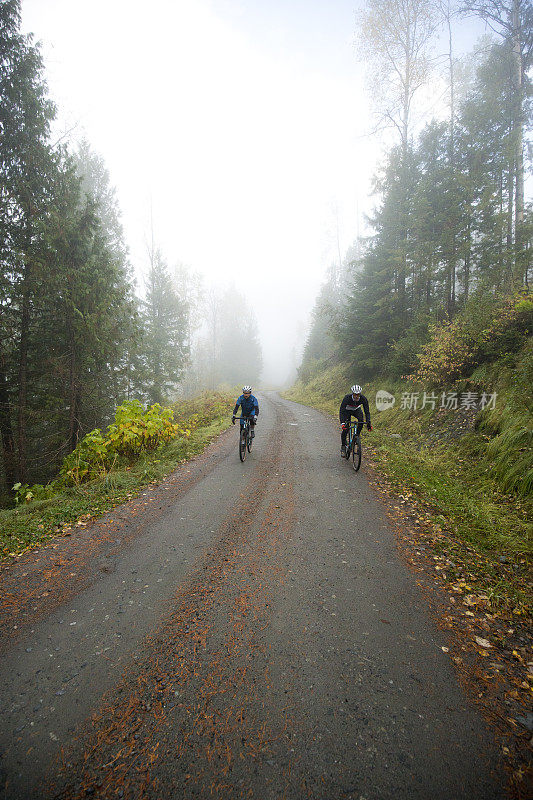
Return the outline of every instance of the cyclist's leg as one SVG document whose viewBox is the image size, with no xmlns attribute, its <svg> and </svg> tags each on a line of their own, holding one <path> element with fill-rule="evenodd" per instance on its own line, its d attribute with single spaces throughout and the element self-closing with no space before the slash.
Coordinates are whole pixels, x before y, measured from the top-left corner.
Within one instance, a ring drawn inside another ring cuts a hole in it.
<svg viewBox="0 0 533 800">
<path fill-rule="evenodd" d="M 346 456 L 346 443 L 348 432 L 347 422 L 345 425 L 344 421 L 342 424 L 346 426 L 341 430 L 341 456 L 344 457 Z"/>
<path fill-rule="evenodd" d="M 358 407 L 354 413 L 357 420 L 357 426 L 356 435 L 358 435 L 359 436 L 363 427 L 363 412 L 361 408 L 362 407 Z"/>
<path fill-rule="evenodd" d="M 346 441 L 348 433 L 348 429 L 347 424 L 350 420 L 344 420 L 340 423 L 345 425 L 341 433 L 341 446 L 346 446 Z"/>
</svg>

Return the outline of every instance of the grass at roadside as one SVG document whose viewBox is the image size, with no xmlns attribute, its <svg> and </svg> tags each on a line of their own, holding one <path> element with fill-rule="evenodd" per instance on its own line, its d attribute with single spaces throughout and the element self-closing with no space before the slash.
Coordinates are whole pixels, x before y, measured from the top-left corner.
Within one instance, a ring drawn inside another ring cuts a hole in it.
<svg viewBox="0 0 533 800">
<path fill-rule="evenodd" d="M 449 559 L 463 562 L 479 587 L 489 593 L 495 604 L 525 609 L 532 608 L 531 578 L 528 574 L 532 552 L 531 519 L 533 515 L 533 501 L 525 495 L 501 492 L 501 480 L 492 472 L 488 436 L 476 428 L 474 414 L 426 409 L 419 411 L 402 410 L 398 402 L 394 408 L 381 412 L 375 410 L 374 400 L 377 389 L 386 389 L 399 398 L 402 391 L 412 391 L 413 387 L 386 385 L 381 383 L 364 387 L 370 402 L 374 431 L 366 436 L 364 443 L 374 465 L 398 494 L 409 497 L 445 536 L 437 537 L 436 549 L 444 551 Z M 323 374 L 317 384 L 297 385 L 285 394 L 288 398 L 319 409 L 336 416 L 344 392 L 335 391 L 343 370 L 337 366 L 335 374 Z"/>
<path fill-rule="evenodd" d="M 160 481 L 185 461 L 202 452 L 210 441 L 228 427 L 231 422 L 230 413 L 234 398 L 227 395 L 214 416 L 192 431 L 189 437 L 179 437 L 131 464 L 108 472 L 104 477 L 61 490 L 48 499 L 30 502 L 13 509 L 0 510 L 0 558 L 3 559 L 17 555 L 50 539 L 81 518 L 96 517 L 133 497 L 146 485 Z M 185 404 L 177 404 L 177 417 L 186 420 L 188 413 L 202 416 L 204 410 L 202 398 L 195 402 L 189 401 Z"/>
</svg>

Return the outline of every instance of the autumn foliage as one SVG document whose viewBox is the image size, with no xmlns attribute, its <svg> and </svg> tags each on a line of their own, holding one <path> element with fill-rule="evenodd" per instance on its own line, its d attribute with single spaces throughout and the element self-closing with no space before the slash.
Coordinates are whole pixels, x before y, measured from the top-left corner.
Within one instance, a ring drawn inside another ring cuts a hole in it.
<svg viewBox="0 0 533 800">
<path fill-rule="evenodd" d="M 179 436 L 190 436 L 190 429 L 174 422 L 172 409 L 155 404 L 145 408 L 137 399 L 121 404 L 117 409 L 114 422 L 108 427 L 106 432 L 96 429 L 87 434 L 78 444 L 74 451 L 65 458 L 58 479 L 54 483 L 59 486 L 76 485 L 82 482 L 103 476 L 115 464 L 119 457 L 131 460 L 151 451 Z"/>
<path fill-rule="evenodd" d="M 430 386 L 448 385 L 460 378 L 468 376 L 476 366 L 485 361 L 492 360 L 519 349 L 533 328 L 533 293 L 520 293 L 483 302 L 479 300 L 471 303 L 449 323 L 430 326 L 431 339 L 421 350 L 418 369 L 411 377 L 415 380 Z"/>
</svg>

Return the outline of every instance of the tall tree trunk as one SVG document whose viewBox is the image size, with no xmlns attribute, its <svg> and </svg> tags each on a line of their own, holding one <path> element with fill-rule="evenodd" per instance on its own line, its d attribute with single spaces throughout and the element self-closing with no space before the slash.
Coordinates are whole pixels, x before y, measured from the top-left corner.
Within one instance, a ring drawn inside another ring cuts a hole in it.
<svg viewBox="0 0 533 800">
<path fill-rule="evenodd" d="M 69 427 L 69 444 L 70 452 L 74 450 L 79 442 L 81 425 L 80 427 L 81 401 L 81 390 L 79 385 L 76 381 L 71 399 L 72 404 L 71 413 L 71 417 Z"/>
<path fill-rule="evenodd" d="M 466 231 L 466 251 L 464 261 L 464 295 L 465 303 L 468 301 L 470 292 L 470 282 L 471 252 L 471 222 L 470 217 L 471 213 L 471 209 L 469 209 L 469 218 Z"/>
<path fill-rule="evenodd" d="M 510 288 L 515 288 L 516 272 L 513 268 L 516 262 L 516 244 L 513 240 L 513 221 L 514 199 L 514 167 L 512 159 L 508 166 L 507 173 L 507 184 L 506 188 L 507 200 L 506 227 L 506 247 L 507 273 L 509 277 Z"/>
<path fill-rule="evenodd" d="M 70 351 L 69 364 L 69 421 L 68 430 L 69 452 L 73 451 L 77 445 L 79 437 L 80 425 L 79 419 L 80 389 L 77 373 L 76 348 L 74 328 L 70 316 L 67 322 L 69 337 L 69 347 Z"/>
<path fill-rule="evenodd" d="M 409 125 L 410 100 L 411 96 L 411 72 L 410 49 L 410 20 L 408 20 L 405 33 L 407 38 L 404 79 L 404 87 L 402 117 L 402 184 L 403 182 L 401 201 L 403 206 L 400 211 L 401 226 L 402 253 L 398 273 L 398 310 L 402 314 L 406 311 L 406 289 L 407 269 L 408 209 L 408 193 L 407 189 L 408 175 Z"/>
<path fill-rule="evenodd" d="M 513 73 L 513 90 L 514 106 L 513 133 L 515 156 L 515 190 L 514 207 L 515 249 L 515 281 L 518 286 L 523 285 L 526 271 L 525 245 L 523 232 L 524 214 L 524 165 L 523 142 L 523 69 L 521 31 L 519 11 L 519 0 L 513 0 L 512 19 Z"/>
<path fill-rule="evenodd" d="M 521 17 L 521 1 L 498 2 L 483 0 L 470 0 L 466 7 L 477 12 L 484 19 L 496 25 L 499 33 L 511 46 L 512 65 L 511 70 L 511 136 L 513 154 L 511 159 L 512 167 L 511 171 L 514 196 L 510 204 L 514 209 L 514 217 L 511 210 L 512 228 L 512 235 L 511 253 L 513 260 L 513 276 L 512 285 L 519 286 L 527 281 L 528 257 L 528 248 L 523 229 L 524 217 L 524 98 L 523 79 L 525 68 L 523 46 L 528 34 L 527 25 L 529 21 L 527 12 Z"/>
<path fill-rule="evenodd" d="M 17 466 L 18 480 L 24 483 L 27 468 L 26 455 L 27 444 L 26 439 L 27 382 L 29 338 L 30 314 L 30 304 L 29 291 L 27 287 L 27 275 L 24 280 L 22 301 L 19 355 L 18 388 L 18 404 L 17 423 L 18 453 Z"/>
<path fill-rule="evenodd" d="M 456 232 L 457 224 L 455 182 L 456 170 L 455 143 L 455 81 L 453 55 L 453 43 L 450 2 L 448 0 L 446 6 L 445 13 L 448 31 L 449 49 L 448 55 L 449 63 L 450 97 L 450 122 L 448 158 L 449 166 L 450 195 L 452 199 L 451 228 L 451 240 L 449 244 L 448 264 L 447 268 L 449 285 L 447 293 L 448 315 L 451 318 L 455 312 L 456 292 L 456 267 L 457 251 Z"/>
<path fill-rule="evenodd" d="M 6 487 L 9 491 L 16 482 L 17 472 L 15 442 L 12 424 L 12 412 L 9 394 L 9 389 L 5 358 L 4 354 L 0 352 L 0 434 L 2 442 L 3 462 Z"/>
</svg>

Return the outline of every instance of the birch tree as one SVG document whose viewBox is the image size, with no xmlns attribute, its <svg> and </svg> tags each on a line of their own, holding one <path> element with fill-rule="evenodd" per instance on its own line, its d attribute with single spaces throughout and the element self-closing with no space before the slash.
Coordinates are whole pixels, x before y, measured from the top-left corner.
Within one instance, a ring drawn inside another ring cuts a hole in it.
<svg viewBox="0 0 533 800">
<path fill-rule="evenodd" d="M 362 14 L 359 29 L 359 41 L 361 53 L 369 67 L 369 82 L 381 126 L 393 127 L 400 138 L 402 150 L 405 155 L 412 133 L 413 102 L 416 94 L 427 81 L 430 71 L 429 45 L 437 24 L 434 6 L 426 0 L 369 0 L 367 7 Z"/>
<path fill-rule="evenodd" d="M 362 52 L 369 66 L 369 80 L 377 110 L 379 125 L 395 129 L 400 139 L 402 188 L 398 208 L 398 238 L 396 249 L 400 255 L 394 279 L 397 313 L 404 314 L 406 306 L 406 285 L 408 269 L 407 261 L 409 229 L 408 208 L 408 190 L 409 151 L 412 138 L 413 106 L 415 95 L 427 81 L 430 71 L 429 47 L 437 22 L 434 5 L 426 0 L 369 0 L 366 10 L 362 13 L 359 38 Z"/>
</svg>

